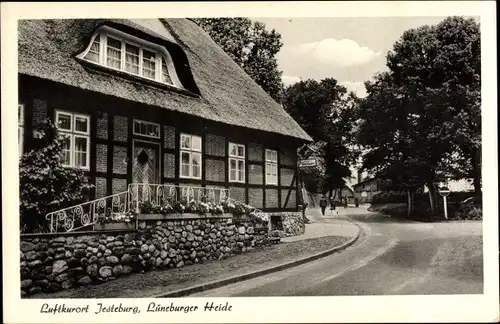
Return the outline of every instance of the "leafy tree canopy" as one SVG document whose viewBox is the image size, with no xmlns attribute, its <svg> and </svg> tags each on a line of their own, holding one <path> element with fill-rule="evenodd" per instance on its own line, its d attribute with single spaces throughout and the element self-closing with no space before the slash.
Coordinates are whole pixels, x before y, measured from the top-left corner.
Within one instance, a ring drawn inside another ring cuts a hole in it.
<svg viewBox="0 0 500 324">
<path fill-rule="evenodd" d="M 274 99 L 280 103 L 283 89 L 283 85 L 281 80 L 282 72 L 279 70 L 276 57 L 282 46 L 281 37 L 274 29 L 270 31 L 266 29 L 265 25 L 260 22 L 254 22 L 247 18 L 198 18 L 194 19 L 228 55 L 259 85 Z"/>
</svg>

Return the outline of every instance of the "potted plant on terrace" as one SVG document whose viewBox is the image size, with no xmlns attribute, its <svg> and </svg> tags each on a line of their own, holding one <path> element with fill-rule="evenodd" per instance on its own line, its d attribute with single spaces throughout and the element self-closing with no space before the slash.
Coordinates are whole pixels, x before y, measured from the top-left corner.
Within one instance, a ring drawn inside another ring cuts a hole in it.
<svg viewBox="0 0 500 324">
<path fill-rule="evenodd" d="M 136 225 L 135 221 L 137 218 L 137 213 L 133 211 L 118 213 L 99 213 L 97 217 L 97 222 L 94 226 L 94 230 L 130 230 L 135 229 L 135 225 Z"/>
</svg>

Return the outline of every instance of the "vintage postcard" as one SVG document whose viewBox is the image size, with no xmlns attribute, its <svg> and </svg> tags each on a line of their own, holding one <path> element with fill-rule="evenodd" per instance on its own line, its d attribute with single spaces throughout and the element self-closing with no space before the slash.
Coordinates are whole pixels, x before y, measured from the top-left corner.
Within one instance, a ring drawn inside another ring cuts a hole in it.
<svg viewBox="0 0 500 324">
<path fill-rule="evenodd" d="M 497 322 L 499 318 L 498 269 L 498 204 L 495 3 L 489 1 L 367 2 L 362 2 L 2 3 L 2 161 L 4 322 L 11 323 L 169 323 L 400 322 Z"/>
</svg>

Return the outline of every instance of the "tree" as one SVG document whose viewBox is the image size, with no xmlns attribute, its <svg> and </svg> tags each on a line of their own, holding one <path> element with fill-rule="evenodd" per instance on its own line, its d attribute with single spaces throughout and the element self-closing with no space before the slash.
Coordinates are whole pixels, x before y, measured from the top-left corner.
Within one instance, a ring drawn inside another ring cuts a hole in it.
<svg viewBox="0 0 500 324">
<path fill-rule="evenodd" d="M 259 22 L 253 22 L 247 18 L 199 18 L 195 20 L 231 58 L 265 91 L 276 101 L 280 102 L 283 89 L 283 85 L 281 80 L 282 72 L 279 70 L 276 57 L 282 46 L 281 35 L 274 30 L 268 31 L 263 23 Z"/>
<path fill-rule="evenodd" d="M 59 209 L 67 207 L 71 204 L 79 203 L 84 197 L 84 193 L 89 191 L 93 185 L 87 184 L 83 173 L 80 169 L 63 167 L 61 160 L 64 139 L 58 133 L 58 129 L 48 120 L 35 130 L 31 150 L 23 155 L 20 162 L 19 176 L 20 180 L 20 200 L 21 230 L 28 232 L 48 230 L 48 223 L 45 219 L 46 214 Z"/>
<path fill-rule="evenodd" d="M 366 84 L 368 95 L 361 108 L 361 114 L 364 122 L 360 134 L 360 143 L 369 149 L 364 164 L 366 168 L 377 169 L 381 175 L 389 169 L 404 170 L 408 179 L 416 179 L 424 181 L 428 187 L 431 210 L 434 214 L 436 207 L 435 183 L 452 174 L 456 175 L 473 174 L 476 181 L 476 193 L 480 192 L 480 161 L 477 157 L 480 150 L 480 101 L 479 26 L 471 19 L 452 17 L 435 26 L 424 26 L 404 32 L 387 56 L 388 72 L 378 75 L 374 82 Z M 454 163 L 449 163 L 455 155 Z"/>
<path fill-rule="evenodd" d="M 335 79 L 327 78 L 319 82 L 311 79 L 299 82 L 285 89 L 283 100 L 283 106 L 287 111 L 315 141 L 320 152 L 321 160 L 324 164 L 320 174 L 315 175 L 315 177 L 321 176 L 323 179 L 321 188 L 323 192 L 330 191 L 330 195 L 334 189 L 342 189 L 345 185 L 344 177 L 349 177 L 351 173 L 349 166 L 355 163 L 357 152 L 355 144 L 355 122 L 357 118 L 358 99 L 353 93 L 349 93 L 346 88 L 339 85 Z"/>
</svg>

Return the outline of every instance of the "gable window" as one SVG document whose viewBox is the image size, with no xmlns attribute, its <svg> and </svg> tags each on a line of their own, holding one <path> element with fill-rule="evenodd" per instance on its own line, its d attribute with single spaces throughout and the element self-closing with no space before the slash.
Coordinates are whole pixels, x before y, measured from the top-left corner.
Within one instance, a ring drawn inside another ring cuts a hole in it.
<svg viewBox="0 0 500 324">
<path fill-rule="evenodd" d="M 229 143 L 229 182 L 236 182 L 245 183 L 245 146 L 240 144 Z"/>
<path fill-rule="evenodd" d="M 148 122 L 140 120 L 134 120 L 134 124 L 133 133 L 135 135 L 139 135 L 159 139 L 160 137 L 160 125 L 155 123 Z"/>
<path fill-rule="evenodd" d="M 273 150 L 266 149 L 265 152 L 265 169 L 266 177 L 265 177 L 267 186 L 268 185 L 277 185 L 278 181 L 277 180 L 277 151 Z"/>
<path fill-rule="evenodd" d="M 19 103 L 18 108 L 18 143 L 19 157 L 21 157 L 23 153 L 24 133 L 24 105 Z"/>
<path fill-rule="evenodd" d="M 193 135 L 187 134 L 181 134 L 180 139 L 180 177 L 182 178 L 201 179 L 202 155 L 201 157 L 202 151 L 201 137 Z"/>
<path fill-rule="evenodd" d="M 164 47 L 141 39 L 106 26 L 103 26 L 93 37 L 90 46 L 81 54 L 78 57 L 94 63 L 137 76 L 162 83 L 181 87 L 180 83 L 175 73 L 171 58 L 169 54 Z"/>
<path fill-rule="evenodd" d="M 80 169 L 89 170 L 90 152 L 90 116 L 61 111 L 56 111 L 56 125 L 64 140 L 63 145 L 62 163 L 64 166 L 82 168 Z"/>
</svg>

